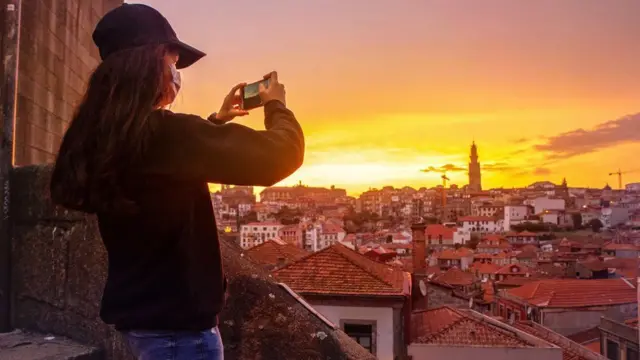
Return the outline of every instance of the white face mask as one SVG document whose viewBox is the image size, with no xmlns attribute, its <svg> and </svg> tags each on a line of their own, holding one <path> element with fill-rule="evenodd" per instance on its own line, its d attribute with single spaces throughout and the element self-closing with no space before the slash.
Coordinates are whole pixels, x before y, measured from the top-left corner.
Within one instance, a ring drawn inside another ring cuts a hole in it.
<svg viewBox="0 0 640 360">
<path fill-rule="evenodd" d="M 180 90 L 181 86 L 181 75 L 174 64 L 170 64 L 170 68 L 172 77 L 172 81 L 176 88 L 176 93 Z"/>
</svg>

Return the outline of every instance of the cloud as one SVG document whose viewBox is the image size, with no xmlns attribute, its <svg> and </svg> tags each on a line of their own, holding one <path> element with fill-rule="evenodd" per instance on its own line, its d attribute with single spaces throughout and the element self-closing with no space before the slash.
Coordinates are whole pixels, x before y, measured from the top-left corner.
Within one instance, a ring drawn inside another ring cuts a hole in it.
<svg viewBox="0 0 640 360">
<path fill-rule="evenodd" d="M 534 169 L 533 174 L 541 176 L 542 175 L 549 175 L 551 174 L 551 170 L 547 168 L 542 167 L 538 167 Z"/>
<path fill-rule="evenodd" d="M 602 123 L 591 129 L 586 130 L 581 128 L 546 138 L 546 143 L 534 145 L 535 150 L 542 151 L 547 153 L 547 158 L 554 159 L 566 159 L 578 155 L 594 152 L 601 149 L 621 144 L 640 140 L 640 113 L 615 120 Z"/>
<path fill-rule="evenodd" d="M 451 164 L 446 164 L 439 167 L 430 166 L 426 168 L 421 170 L 423 172 L 436 172 L 440 173 L 447 172 L 460 172 L 467 171 L 467 168 L 458 166 Z"/>
<path fill-rule="evenodd" d="M 482 164 L 482 170 L 485 171 L 503 172 L 510 171 L 518 168 L 505 162 L 495 162 L 497 163 L 492 163 Z"/>
</svg>

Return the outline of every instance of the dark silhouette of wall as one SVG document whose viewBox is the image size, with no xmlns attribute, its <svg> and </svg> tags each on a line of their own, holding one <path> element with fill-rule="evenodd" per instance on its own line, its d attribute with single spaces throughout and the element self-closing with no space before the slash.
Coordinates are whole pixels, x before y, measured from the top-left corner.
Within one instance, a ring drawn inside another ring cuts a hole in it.
<svg viewBox="0 0 640 360">
<path fill-rule="evenodd" d="M 98 64 L 99 56 L 91 38 L 93 28 L 102 15 L 112 8 L 122 4 L 123 0 L 23 0 L 20 36 L 17 118 L 15 133 L 15 157 L 17 165 L 35 164 L 52 162 L 60 144 L 62 136 L 83 93 L 89 74 Z"/>
</svg>

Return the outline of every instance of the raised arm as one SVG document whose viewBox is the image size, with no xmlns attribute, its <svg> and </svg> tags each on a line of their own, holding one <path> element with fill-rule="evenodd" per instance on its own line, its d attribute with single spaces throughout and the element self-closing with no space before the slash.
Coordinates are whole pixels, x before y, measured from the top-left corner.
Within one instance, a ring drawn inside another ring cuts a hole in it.
<svg viewBox="0 0 640 360">
<path fill-rule="evenodd" d="M 265 130 L 258 131 L 245 126 L 233 123 L 218 125 L 194 115 L 176 114 L 165 112 L 160 122 L 161 130 L 154 146 L 161 154 L 159 159 L 152 160 L 151 172 L 164 173 L 215 183 L 242 185 L 271 186 L 289 176 L 303 164 L 305 145 L 303 132 L 293 113 L 281 101 L 273 100 L 265 104 Z"/>
</svg>

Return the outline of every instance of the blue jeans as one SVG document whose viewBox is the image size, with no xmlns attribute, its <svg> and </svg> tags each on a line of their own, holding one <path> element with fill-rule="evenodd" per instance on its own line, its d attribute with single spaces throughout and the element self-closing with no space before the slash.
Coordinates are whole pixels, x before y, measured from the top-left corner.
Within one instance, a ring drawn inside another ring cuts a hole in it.
<svg viewBox="0 0 640 360">
<path fill-rule="evenodd" d="M 132 331 L 122 332 L 127 341 L 132 352 L 138 360 L 223 360 L 224 357 L 222 341 L 217 327 L 210 330 L 199 332 L 149 331 Z"/>
</svg>

